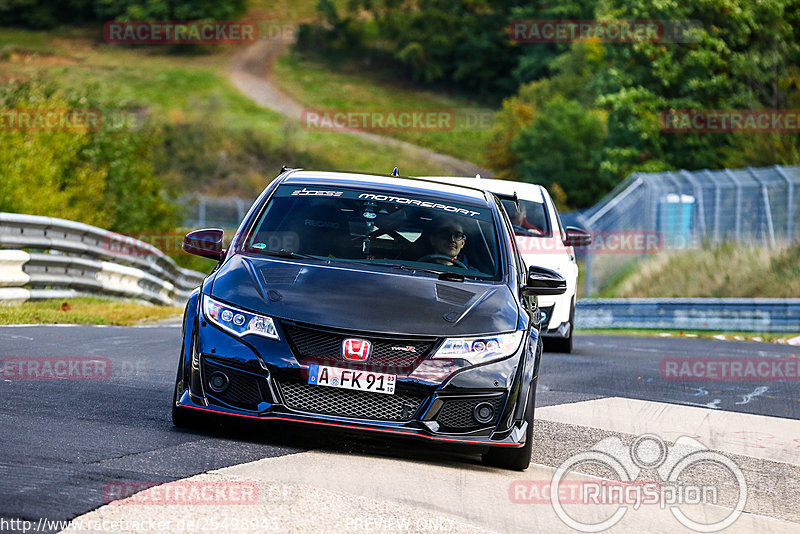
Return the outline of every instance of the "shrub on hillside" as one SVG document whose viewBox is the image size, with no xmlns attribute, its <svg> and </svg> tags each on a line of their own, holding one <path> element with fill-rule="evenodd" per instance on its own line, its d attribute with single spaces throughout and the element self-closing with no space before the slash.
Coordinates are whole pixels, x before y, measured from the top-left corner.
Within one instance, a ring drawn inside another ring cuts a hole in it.
<svg viewBox="0 0 800 534">
<path fill-rule="evenodd" d="M 134 132 L 126 127 L 116 129 L 108 122 L 97 129 L 81 128 L 59 131 L 55 129 L 9 128 L 0 130 L 0 166 L 3 170 L 3 178 L 0 182 L 0 211 L 52 216 L 78 221 L 125 233 L 169 231 L 180 221 L 180 214 L 163 182 L 154 173 L 153 150 L 160 142 L 161 135 L 158 127 L 143 120 Z M 84 94 L 68 94 L 53 83 L 33 82 L 0 87 L 0 109 L 17 110 L 48 110 L 99 109 L 105 107 Z"/>
</svg>

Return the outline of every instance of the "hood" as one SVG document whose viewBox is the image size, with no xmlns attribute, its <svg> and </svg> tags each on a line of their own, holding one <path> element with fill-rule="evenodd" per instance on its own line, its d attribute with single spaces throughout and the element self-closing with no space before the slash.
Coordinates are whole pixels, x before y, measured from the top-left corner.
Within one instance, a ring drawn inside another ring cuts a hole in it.
<svg viewBox="0 0 800 534">
<path fill-rule="evenodd" d="M 514 331 L 517 326 L 519 311 L 508 287 L 501 283 L 462 282 L 440 281 L 433 275 L 375 266 L 338 263 L 328 264 L 241 255 L 237 254 L 228 260 L 215 275 L 211 292 L 212 296 L 236 305 L 277 318 L 342 329 L 397 334 L 435 336 L 474 335 Z"/>
</svg>

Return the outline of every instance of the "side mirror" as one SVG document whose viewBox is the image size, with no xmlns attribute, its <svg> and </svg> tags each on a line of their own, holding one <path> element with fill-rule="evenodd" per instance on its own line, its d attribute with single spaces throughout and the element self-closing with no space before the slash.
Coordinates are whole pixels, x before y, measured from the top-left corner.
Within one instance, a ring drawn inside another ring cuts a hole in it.
<svg viewBox="0 0 800 534">
<path fill-rule="evenodd" d="M 554 271 L 545 268 L 534 266 L 530 266 L 528 273 L 528 279 L 526 284 L 522 289 L 522 294 L 526 296 L 547 295 L 561 295 L 567 291 L 566 279 Z"/>
<path fill-rule="evenodd" d="M 592 235 L 585 230 L 575 227 L 566 227 L 566 235 L 565 246 L 589 246 L 592 242 Z"/>
<path fill-rule="evenodd" d="M 217 260 L 221 260 L 225 254 L 223 247 L 223 242 L 224 234 L 223 229 L 203 229 L 192 231 L 185 236 L 182 247 L 185 252 L 203 257 Z"/>
</svg>

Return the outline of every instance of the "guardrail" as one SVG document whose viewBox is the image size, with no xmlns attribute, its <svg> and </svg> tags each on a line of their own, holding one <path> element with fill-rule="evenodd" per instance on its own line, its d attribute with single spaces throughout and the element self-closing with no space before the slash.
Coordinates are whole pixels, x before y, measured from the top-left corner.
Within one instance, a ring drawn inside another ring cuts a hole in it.
<svg viewBox="0 0 800 534">
<path fill-rule="evenodd" d="M 780 332 L 800 332 L 800 299 L 745 298 L 630 298 L 626 299 L 581 299 L 576 303 L 576 329 L 605 328 L 654 328 L 700 330 Z"/>
<path fill-rule="evenodd" d="M 104 294 L 137 298 L 159 304 L 172 305 L 184 303 L 191 290 L 199 286 L 206 274 L 178 267 L 173 260 L 148 243 L 82 223 L 57 218 L 0 212 L 0 302 L 8 304 L 34 299 L 62 298 L 84 294 Z"/>
</svg>

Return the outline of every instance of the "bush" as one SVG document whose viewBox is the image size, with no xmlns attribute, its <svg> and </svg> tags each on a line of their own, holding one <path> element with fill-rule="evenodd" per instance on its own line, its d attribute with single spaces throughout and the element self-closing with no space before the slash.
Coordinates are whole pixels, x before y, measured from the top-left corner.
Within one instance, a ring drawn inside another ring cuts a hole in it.
<svg viewBox="0 0 800 534">
<path fill-rule="evenodd" d="M 38 131 L 6 129 L 0 130 L 0 166 L 3 170 L 3 178 L 0 182 L 0 211 L 5 211 L 57 217 L 79 221 L 120 232 L 171 231 L 180 220 L 179 208 L 169 199 L 169 192 L 153 172 L 153 149 L 159 142 L 160 134 L 157 126 L 144 122 L 140 131 L 117 130 L 105 126 L 98 130 Z M 52 83 L 35 81 L 0 88 L 0 109 L 101 109 L 103 105 L 82 94 L 67 94 Z"/>
</svg>

